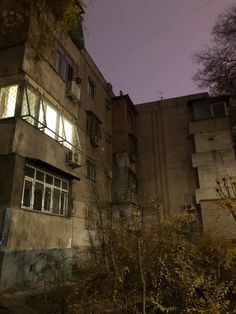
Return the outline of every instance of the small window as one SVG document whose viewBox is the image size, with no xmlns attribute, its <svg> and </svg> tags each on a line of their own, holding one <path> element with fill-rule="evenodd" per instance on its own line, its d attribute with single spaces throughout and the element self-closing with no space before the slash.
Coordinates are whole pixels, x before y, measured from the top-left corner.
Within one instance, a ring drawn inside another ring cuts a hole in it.
<svg viewBox="0 0 236 314">
<path fill-rule="evenodd" d="M 88 206 L 87 205 L 84 209 L 84 213 L 85 229 L 88 230 L 94 230 L 96 225 L 96 221 L 94 213 L 92 208 Z"/>
<path fill-rule="evenodd" d="M 219 102 L 217 103 L 212 103 L 211 106 L 212 114 L 214 118 L 220 118 L 224 117 L 228 115 L 226 103 L 225 105 L 225 102 Z"/>
<path fill-rule="evenodd" d="M 39 212 L 44 212 L 66 216 L 68 209 L 68 204 L 69 182 L 66 178 L 62 178 L 55 173 L 50 173 L 46 170 L 42 168 L 38 168 L 35 166 L 27 163 L 25 170 L 25 175 L 22 198 L 22 208 L 31 210 Z"/>
<path fill-rule="evenodd" d="M 100 145 L 101 137 L 101 122 L 92 111 L 87 111 L 87 134 L 89 135 L 90 139 L 92 145 L 96 147 Z"/>
<path fill-rule="evenodd" d="M 86 162 L 87 174 L 87 178 L 93 181 L 95 181 L 96 177 L 96 166 L 95 161 L 91 160 L 92 159 L 87 158 Z"/>
<path fill-rule="evenodd" d="M 18 89 L 18 85 L 12 85 L 10 86 L 4 87 L 0 87 L 0 119 L 6 118 L 13 117 L 15 113 L 15 109 L 17 94 Z"/>
<path fill-rule="evenodd" d="M 128 184 L 130 191 L 131 191 L 136 193 L 137 191 L 137 179 L 136 175 L 133 171 L 129 170 L 128 175 Z"/>
<path fill-rule="evenodd" d="M 88 82 L 88 94 L 93 100 L 95 97 L 95 86 L 93 82 L 89 79 Z"/>
<path fill-rule="evenodd" d="M 73 80 L 73 68 L 74 63 L 72 59 L 62 47 L 57 43 L 56 46 L 56 55 L 55 68 L 60 77 L 67 83 Z"/>
</svg>

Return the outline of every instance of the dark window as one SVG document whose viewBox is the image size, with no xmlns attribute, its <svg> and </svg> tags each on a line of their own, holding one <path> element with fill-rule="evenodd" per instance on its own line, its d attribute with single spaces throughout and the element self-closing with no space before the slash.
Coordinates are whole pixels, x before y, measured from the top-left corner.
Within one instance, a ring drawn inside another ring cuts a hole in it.
<svg viewBox="0 0 236 314">
<path fill-rule="evenodd" d="M 205 102 L 201 103 L 197 103 L 193 105 L 193 108 L 194 120 L 208 119 L 215 118 L 222 118 L 228 115 L 226 103 L 225 102 L 211 103 L 212 104 Z"/>
<path fill-rule="evenodd" d="M 95 86 L 93 82 L 89 79 L 88 82 L 88 94 L 93 100 L 95 97 Z"/>
<path fill-rule="evenodd" d="M 87 158 L 86 162 L 87 172 L 87 178 L 91 180 L 95 181 L 96 177 L 96 166 L 95 161 L 91 160 L 92 159 Z"/>
<path fill-rule="evenodd" d="M 26 209 L 38 211 L 51 213 L 59 215 L 66 215 L 68 208 L 69 181 L 59 176 L 55 173 L 50 173 L 46 170 L 42 168 L 38 168 L 30 164 L 26 164 L 24 184 L 22 199 L 22 207 Z"/>
<path fill-rule="evenodd" d="M 55 68 L 60 77 L 67 83 L 68 82 L 73 80 L 73 67 L 74 63 L 72 59 L 62 47 L 58 44 L 56 44 L 56 59 Z"/>
<path fill-rule="evenodd" d="M 216 103 L 212 103 L 211 105 L 212 113 L 213 117 L 217 118 L 221 118 L 226 116 L 227 114 L 227 108 L 225 103 L 223 102 L 220 102 Z"/>
<path fill-rule="evenodd" d="M 95 146 L 95 147 L 100 145 L 101 137 L 101 122 L 92 111 L 87 111 L 87 134 L 89 135 L 91 142 L 92 145 Z"/>
<path fill-rule="evenodd" d="M 130 191 L 135 192 L 137 192 L 137 179 L 136 175 L 133 171 L 129 170 L 128 175 L 128 181 L 129 179 L 128 183 Z"/>
<path fill-rule="evenodd" d="M 88 206 L 87 205 L 84 209 L 85 228 L 87 230 L 94 230 L 96 225 L 96 221 L 94 213 L 92 209 Z"/>
<path fill-rule="evenodd" d="M 137 139 L 131 134 L 129 134 L 129 158 L 131 163 L 136 163 L 137 161 L 138 156 Z"/>
</svg>

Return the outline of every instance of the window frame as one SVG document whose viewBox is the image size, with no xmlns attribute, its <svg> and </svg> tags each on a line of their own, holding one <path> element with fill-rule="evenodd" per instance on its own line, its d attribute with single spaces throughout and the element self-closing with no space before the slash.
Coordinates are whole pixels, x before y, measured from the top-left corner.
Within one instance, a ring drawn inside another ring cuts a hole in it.
<svg viewBox="0 0 236 314">
<path fill-rule="evenodd" d="M 55 53 L 55 69 L 57 73 L 63 81 L 67 84 L 74 79 L 74 71 L 75 63 L 74 61 L 63 47 L 57 42 L 56 41 L 55 48 L 56 52 Z"/>
<path fill-rule="evenodd" d="M 59 143 L 71 150 L 80 150 L 80 144 L 76 126 L 73 122 L 62 113 L 62 110 L 60 110 L 42 94 L 32 86 L 29 84 L 25 84 L 23 96 L 22 100 L 21 117 L 26 121 Z M 55 128 L 53 129 L 48 125 L 47 120 L 47 108 L 50 108 L 56 112 L 56 119 Z M 71 127 L 71 143 L 68 139 L 65 124 L 69 123 Z M 29 97 L 30 92 L 35 98 L 34 113 L 33 115 L 31 111 L 32 107 Z"/>
<path fill-rule="evenodd" d="M 89 97 L 90 97 L 94 100 L 95 99 L 96 91 L 96 87 L 93 81 L 89 78 L 88 78 L 87 93 Z"/>
<path fill-rule="evenodd" d="M 95 182 L 96 180 L 96 162 L 90 158 L 88 156 L 86 159 L 86 175 L 87 179 L 88 179 Z"/>
<path fill-rule="evenodd" d="M 102 132 L 101 125 L 102 123 L 96 115 L 91 111 L 86 111 L 86 131 L 88 135 L 90 138 L 91 144 L 94 146 L 99 146 L 99 144 L 102 138 Z M 96 137 L 96 142 L 95 140 Z"/>
<path fill-rule="evenodd" d="M 30 163 L 26 163 L 25 167 L 25 171 L 23 187 L 21 201 L 21 208 L 29 211 L 59 216 L 65 217 L 68 216 L 68 211 L 70 188 L 70 180 L 53 172 L 37 166 Z M 42 184 L 43 186 L 41 204 L 41 210 L 34 209 L 35 203 L 35 198 L 36 184 Z M 25 206 L 25 190 L 26 182 L 31 182 L 32 186 L 31 187 L 31 191 L 29 199 L 29 206 Z M 53 205 L 55 193 L 56 190 L 60 192 L 58 213 L 54 211 Z M 50 193 L 50 206 L 49 210 L 45 210 L 45 197 L 47 188 L 49 188 L 51 192 Z M 34 176 L 32 177 L 26 174 L 26 168 L 34 169 Z M 37 172 L 43 173 L 44 177 L 43 181 L 37 178 Z M 52 184 L 46 182 L 48 176 L 52 177 Z M 60 181 L 60 186 L 57 186 L 55 183 L 56 179 Z M 63 187 L 63 183 L 66 183 L 67 188 Z M 62 195 L 64 195 L 63 200 L 63 208 L 62 205 Z"/>
</svg>

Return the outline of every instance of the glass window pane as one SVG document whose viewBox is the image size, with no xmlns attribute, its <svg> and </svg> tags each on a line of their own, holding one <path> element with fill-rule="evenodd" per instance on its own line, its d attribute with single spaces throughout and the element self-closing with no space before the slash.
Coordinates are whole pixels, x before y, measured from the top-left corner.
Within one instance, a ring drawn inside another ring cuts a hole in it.
<svg viewBox="0 0 236 314">
<path fill-rule="evenodd" d="M 68 190 L 68 182 L 64 181 L 62 181 L 62 188 L 66 190 Z"/>
<path fill-rule="evenodd" d="M 198 103 L 193 106 L 194 118 L 195 120 L 206 119 L 211 118 L 212 117 L 210 105 L 206 103 Z"/>
<path fill-rule="evenodd" d="M 59 214 L 60 212 L 59 213 L 60 203 L 60 190 L 56 189 L 54 189 L 53 194 L 53 205 L 52 209 L 53 213 Z"/>
<path fill-rule="evenodd" d="M 27 180 L 25 180 L 24 190 L 23 199 L 23 206 L 28 207 L 30 207 L 31 200 L 32 194 L 32 182 Z"/>
<path fill-rule="evenodd" d="M 38 170 L 37 169 L 36 175 L 36 179 L 40 181 L 44 181 L 44 173 Z"/>
<path fill-rule="evenodd" d="M 73 126 L 67 119 L 63 118 L 64 125 L 65 135 L 67 141 L 63 144 L 70 149 L 71 149 L 71 145 L 69 144 L 70 143 L 73 144 Z M 68 144 L 67 142 L 69 142 Z"/>
<path fill-rule="evenodd" d="M 34 92 L 27 88 L 27 91 L 24 91 L 22 107 L 22 116 L 25 116 L 24 119 L 25 120 L 34 126 L 36 123 L 35 119 L 36 121 L 38 118 L 38 110 L 39 112 L 38 103 L 39 97 Z"/>
<path fill-rule="evenodd" d="M 46 177 L 46 183 L 51 184 L 52 186 L 53 182 L 53 177 L 52 176 L 47 174 Z"/>
<path fill-rule="evenodd" d="M 34 202 L 33 209 L 39 211 L 43 210 L 42 209 L 43 190 L 43 184 L 36 182 L 35 185 L 34 198 Z"/>
<path fill-rule="evenodd" d="M 61 180 L 57 178 L 54 179 L 54 184 L 56 187 L 60 187 L 61 185 Z"/>
<path fill-rule="evenodd" d="M 56 110 L 52 107 L 48 105 L 46 107 L 46 121 L 47 129 L 45 129 L 45 133 L 51 137 L 55 139 L 56 135 L 57 127 L 58 114 Z"/>
<path fill-rule="evenodd" d="M 26 176 L 34 178 L 34 175 L 35 169 L 31 167 L 27 166 L 26 166 L 25 170 L 25 174 Z"/>
<path fill-rule="evenodd" d="M 5 87 L 0 88 L 0 118 L 5 118 L 12 117 L 14 116 L 16 101 L 18 86 L 19 85 L 15 85 L 11 86 Z"/>
<path fill-rule="evenodd" d="M 46 211 L 50 211 L 51 207 L 51 189 L 50 187 L 46 187 L 45 189 L 44 202 L 44 210 Z"/>
<path fill-rule="evenodd" d="M 214 103 L 212 104 L 212 108 L 213 116 L 216 118 L 222 118 L 226 116 L 225 104 L 222 102 L 218 103 Z"/>
</svg>

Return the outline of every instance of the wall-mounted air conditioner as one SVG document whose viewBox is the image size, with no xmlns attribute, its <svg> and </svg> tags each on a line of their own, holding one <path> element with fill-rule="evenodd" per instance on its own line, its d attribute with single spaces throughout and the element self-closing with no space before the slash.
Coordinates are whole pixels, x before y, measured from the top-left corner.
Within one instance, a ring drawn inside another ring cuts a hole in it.
<svg viewBox="0 0 236 314">
<path fill-rule="evenodd" d="M 191 203 L 186 203 L 184 206 L 185 211 L 190 212 L 197 210 L 196 209 L 196 208 L 195 204 Z"/>
<path fill-rule="evenodd" d="M 66 91 L 66 95 L 72 99 L 74 101 L 79 101 L 81 96 L 80 97 L 81 92 L 80 87 L 75 81 L 72 81 L 68 82 Z"/>
<path fill-rule="evenodd" d="M 66 163 L 67 165 L 71 165 L 73 168 L 80 167 L 81 167 L 82 163 L 82 160 L 81 153 L 77 151 L 71 151 L 71 150 L 66 153 Z"/>
</svg>

